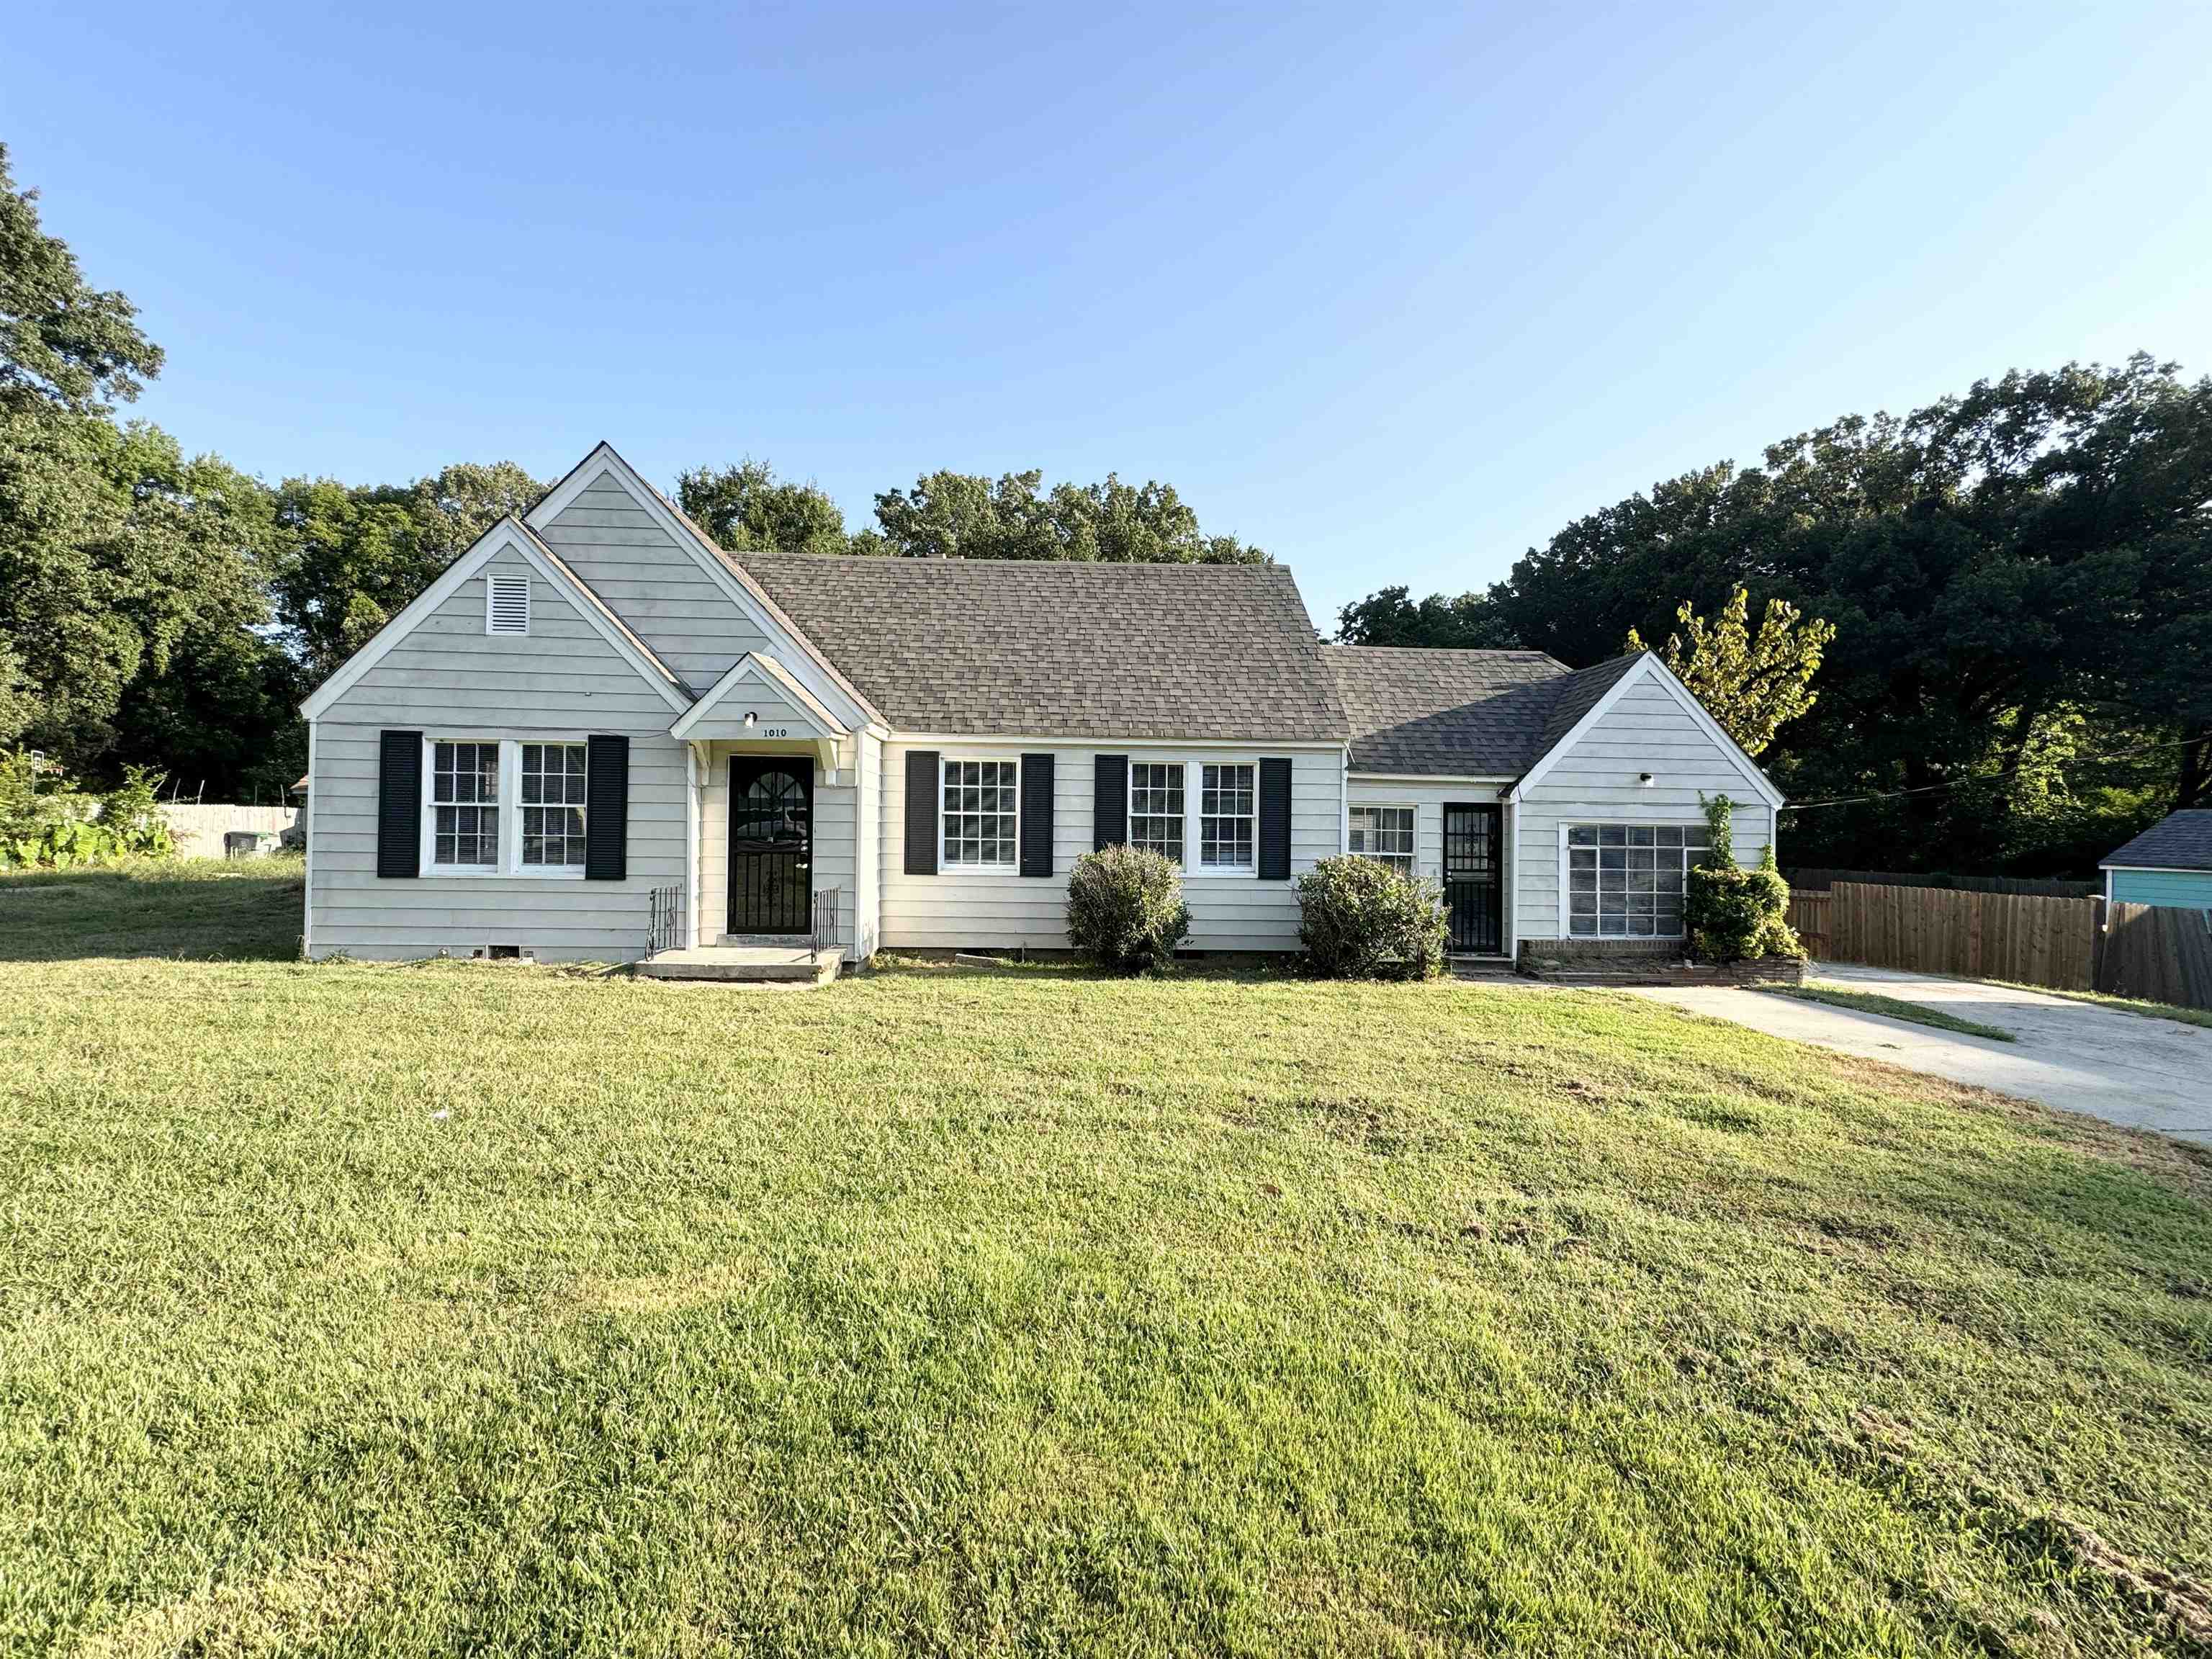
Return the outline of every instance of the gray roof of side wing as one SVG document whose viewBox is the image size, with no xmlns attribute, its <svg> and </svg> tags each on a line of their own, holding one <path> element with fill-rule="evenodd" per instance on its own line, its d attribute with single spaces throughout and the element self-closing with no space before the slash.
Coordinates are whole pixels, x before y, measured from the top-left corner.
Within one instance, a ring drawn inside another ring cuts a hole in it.
<svg viewBox="0 0 2212 1659">
<path fill-rule="evenodd" d="M 1544 653 L 1327 645 L 1322 652 L 1337 683 L 1351 725 L 1351 766 L 1354 771 L 1413 775 L 1518 775 L 1534 763 L 1563 680 L 1572 678 L 1564 665 Z"/>
<path fill-rule="evenodd" d="M 2106 856 L 2099 866 L 2141 867 L 2212 872 L 2212 808 L 2177 811 Z"/>
<path fill-rule="evenodd" d="M 1279 565 L 1137 564 L 1077 562 L 973 561 L 746 552 L 738 557 L 752 576 L 899 730 L 933 733 L 1333 743 L 1346 737 L 1346 714 L 1290 571 Z"/>
<path fill-rule="evenodd" d="M 1490 775 L 1519 778 L 1555 748 L 1639 659 L 1636 653 L 1574 672 L 1541 652 L 1330 646 L 1322 647 L 1352 722 L 1351 768 L 1355 772 L 1409 775 Z"/>
</svg>

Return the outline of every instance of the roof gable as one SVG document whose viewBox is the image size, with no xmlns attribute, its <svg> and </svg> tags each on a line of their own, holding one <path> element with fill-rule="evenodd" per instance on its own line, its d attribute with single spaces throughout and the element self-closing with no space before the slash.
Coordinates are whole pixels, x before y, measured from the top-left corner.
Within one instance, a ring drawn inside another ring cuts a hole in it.
<svg viewBox="0 0 2212 1659">
<path fill-rule="evenodd" d="M 320 716 L 428 618 L 440 612 L 456 592 L 502 554 L 513 553 L 570 600 L 576 611 L 674 712 L 688 708 L 693 700 L 689 688 L 621 622 L 606 605 L 520 521 L 509 516 L 490 527 L 433 582 L 311 694 L 301 705 L 302 715 L 311 720 Z"/>
<path fill-rule="evenodd" d="M 1282 566 L 936 560 L 747 553 L 742 562 L 781 606 L 833 653 L 896 729 L 924 734 L 1341 743 L 1346 732 L 1344 711 L 1292 578 Z"/>
<path fill-rule="evenodd" d="M 611 444 L 603 441 L 524 514 L 524 522 L 535 531 L 552 523 L 586 491 L 608 480 L 625 492 L 779 652 L 787 669 L 831 705 L 842 705 L 854 724 L 881 720 L 880 713 L 836 663 L 775 601 L 743 566 L 621 457 Z"/>
</svg>

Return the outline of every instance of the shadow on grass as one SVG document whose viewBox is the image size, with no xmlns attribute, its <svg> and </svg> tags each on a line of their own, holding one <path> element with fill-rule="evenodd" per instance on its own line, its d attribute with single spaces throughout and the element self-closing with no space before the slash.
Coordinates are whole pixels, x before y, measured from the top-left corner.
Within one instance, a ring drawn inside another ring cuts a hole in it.
<svg viewBox="0 0 2212 1659">
<path fill-rule="evenodd" d="M 245 961 L 290 960 L 297 955 L 301 923 L 303 866 L 294 858 L 233 864 L 217 860 L 149 861 L 101 869 L 15 872 L 0 875 L 0 961 L 51 962 L 103 958 L 147 957 Z"/>
</svg>

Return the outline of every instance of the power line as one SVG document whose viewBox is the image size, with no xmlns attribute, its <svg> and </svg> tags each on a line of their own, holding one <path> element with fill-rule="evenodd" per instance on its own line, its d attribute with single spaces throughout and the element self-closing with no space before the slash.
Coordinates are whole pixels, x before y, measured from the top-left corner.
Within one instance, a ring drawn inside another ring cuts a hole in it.
<svg viewBox="0 0 2212 1659">
<path fill-rule="evenodd" d="M 1784 805 L 1783 811 L 1801 811 L 1841 805 L 1881 802 L 2013 776 L 2032 764 L 2025 760 L 2010 768 L 1994 772 L 1968 775 L 1943 782 L 1889 792 Z M 2092 764 L 2129 758 L 2176 747 L 2189 747 L 2206 741 L 2202 738 L 2191 738 L 2150 744 L 2105 755 L 2070 757 L 2056 764 L 2063 766 Z"/>
</svg>

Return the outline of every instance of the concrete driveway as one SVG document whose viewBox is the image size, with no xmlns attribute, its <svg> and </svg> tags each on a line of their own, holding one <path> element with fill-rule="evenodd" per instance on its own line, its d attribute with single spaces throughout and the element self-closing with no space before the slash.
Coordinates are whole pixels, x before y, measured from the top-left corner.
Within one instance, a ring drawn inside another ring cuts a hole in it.
<svg viewBox="0 0 2212 1659">
<path fill-rule="evenodd" d="M 1830 982 L 1920 1004 L 2014 1033 L 2013 1043 L 1973 1037 L 1813 1002 L 1730 988 L 1650 988 L 1633 993 L 1781 1036 L 2038 1101 L 2052 1106 L 2212 1146 L 2212 1030 L 2009 987 L 1845 964 L 1820 963 L 1808 974 L 1808 983 Z"/>
</svg>

